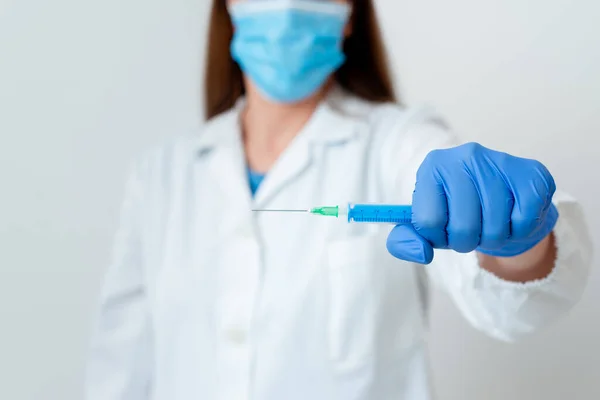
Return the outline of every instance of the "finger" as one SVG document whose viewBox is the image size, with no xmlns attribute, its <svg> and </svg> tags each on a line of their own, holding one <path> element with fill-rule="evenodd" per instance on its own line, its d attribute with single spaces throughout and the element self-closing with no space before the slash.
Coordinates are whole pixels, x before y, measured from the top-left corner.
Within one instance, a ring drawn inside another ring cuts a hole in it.
<svg viewBox="0 0 600 400">
<path fill-rule="evenodd" d="M 480 245 L 483 249 L 490 250 L 501 248 L 509 240 L 511 232 L 511 216 L 514 204 L 514 198 L 504 179 L 490 163 L 480 163 L 475 165 L 471 170 L 471 174 L 475 182 L 481 182 L 476 187 L 480 198 L 482 222 Z"/>
<path fill-rule="evenodd" d="M 534 234 L 543 224 L 547 216 L 555 189 L 555 184 L 553 178 L 542 164 L 535 161 L 527 160 L 526 167 L 531 169 L 532 165 L 536 172 L 534 175 L 528 174 L 526 178 L 519 176 L 514 177 L 513 187 L 512 191 L 515 201 L 511 217 L 511 235 L 514 240 L 520 240 L 525 239 Z"/>
<path fill-rule="evenodd" d="M 447 248 L 448 244 L 447 237 L 446 228 L 448 221 L 448 210 L 446 194 L 441 178 L 437 170 L 426 160 L 420 168 L 417 174 L 417 181 L 413 195 L 412 214 L 412 223 L 417 233 L 424 238 L 435 248 Z"/>
<path fill-rule="evenodd" d="M 398 225 L 390 233 L 387 240 L 387 250 L 395 257 L 407 261 L 422 264 L 429 264 L 433 259 L 433 248 L 427 240 L 418 234 L 412 225 Z"/>
<path fill-rule="evenodd" d="M 461 168 L 456 169 L 448 172 L 448 176 L 443 178 L 446 183 L 446 193 L 448 204 L 448 222 L 447 231 L 449 248 L 461 253 L 466 253 L 474 250 L 479 245 L 482 231 L 482 213 L 481 202 L 478 191 L 473 182 L 473 179 L 465 169 Z"/>
</svg>

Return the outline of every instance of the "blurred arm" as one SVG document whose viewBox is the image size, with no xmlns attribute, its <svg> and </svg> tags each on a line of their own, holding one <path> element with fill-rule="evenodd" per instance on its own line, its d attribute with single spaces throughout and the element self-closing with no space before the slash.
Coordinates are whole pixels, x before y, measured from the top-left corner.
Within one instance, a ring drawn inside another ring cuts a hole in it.
<svg viewBox="0 0 600 400">
<path fill-rule="evenodd" d="M 418 267 L 425 269 L 430 280 L 448 293 L 467 320 L 476 328 L 496 338 L 509 341 L 533 332 L 564 314 L 579 300 L 585 287 L 591 262 L 592 247 L 583 213 L 578 203 L 563 193 L 557 192 L 553 200 L 558 209 L 560 216 L 551 236 L 532 251 L 511 259 L 500 259 L 479 255 L 475 252 L 464 254 L 446 250 L 436 250 L 432 264 Z M 391 129 L 383 143 L 381 150 L 383 186 L 389 188 L 387 201 L 402 203 L 411 202 L 417 170 L 430 150 L 452 147 L 459 144 L 443 125 L 430 118 L 413 119 Z"/>
</svg>

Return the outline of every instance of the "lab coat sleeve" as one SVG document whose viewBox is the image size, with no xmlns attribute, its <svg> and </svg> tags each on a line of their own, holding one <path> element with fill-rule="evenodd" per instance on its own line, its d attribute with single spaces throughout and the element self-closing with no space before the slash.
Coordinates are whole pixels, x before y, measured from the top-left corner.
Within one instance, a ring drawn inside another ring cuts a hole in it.
<svg viewBox="0 0 600 400">
<path fill-rule="evenodd" d="M 432 264 L 418 267 L 426 270 L 428 278 L 434 285 L 446 291 L 466 319 L 477 329 L 495 338 L 510 342 L 532 333 L 567 313 L 580 298 L 585 288 L 591 263 L 592 247 L 584 215 L 579 204 L 565 193 L 557 192 L 553 200 L 559 211 L 560 216 L 554 230 L 555 240 L 557 247 L 557 257 L 553 271 L 544 279 L 522 283 L 505 281 L 480 267 L 476 253 L 461 254 L 448 250 L 436 250 Z M 439 120 L 418 113 L 394 126 L 383 141 L 381 152 L 383 185 L 392 189 L 387 194 L 389 201 L 404 202 L 411 200 L 416 178 L 416 173 L 422 161 L 431 150 L 452 147 L 460 143 Z"/>
<path fill-rule="evenodd" d="M 86 400 L 145 400 L 149 398 L 151 366 L 152 368 L 150 319 L 146 297 L 146 287 L 144 283 L 143 262 L 141 248 L 140 216 L 142 192 L 139 168 L 135 167 L 130 175 L 126 188 L 126 192 L 122 207 L 120 221 L 114 243 L 112 258 L 101 290 L 99 311 L 93 329 L 86 374 L 85 391 Z"/>
</svg>

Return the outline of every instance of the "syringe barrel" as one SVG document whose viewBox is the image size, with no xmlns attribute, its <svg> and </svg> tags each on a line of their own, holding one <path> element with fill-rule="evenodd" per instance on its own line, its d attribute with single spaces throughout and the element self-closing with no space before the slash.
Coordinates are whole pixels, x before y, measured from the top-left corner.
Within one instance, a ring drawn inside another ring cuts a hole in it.
<svg viewBox="0 0 600 400">
<path fill-rule="evenodd" d="M 410 224 L 412 219 L 412 207 L 408 205 L 371 204 L 359 204 L 349 203 L 348 206 L 347 217 L 349 223 L 378 223 L 401 224 Z"/>
</svg>

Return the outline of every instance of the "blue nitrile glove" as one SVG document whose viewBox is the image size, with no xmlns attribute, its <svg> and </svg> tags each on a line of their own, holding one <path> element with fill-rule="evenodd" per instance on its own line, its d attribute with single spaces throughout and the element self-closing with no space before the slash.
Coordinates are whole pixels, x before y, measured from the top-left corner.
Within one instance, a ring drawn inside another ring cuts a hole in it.
<svg viewBox="0 0 600 400">
<path fill-rule="evenodd" d="M 503 257 L 516 256 L 529 250 L 552 232 L 558 217 L 558 211 L 552 203 L 555 186 L 553 178 L 546 168 L 538 161 L 516 157 L 488 149 L 476 143 L 469 143 L 455 148 L 431 151 L 417 171 L 417 181 L 413 197 L 412 225 L 401 225 L 394 228 L 388 237 L 387 246 L 390 253 L 397 258 L 423 264 L 429 264 L 433 258 L 433 249 L 449 249 L 464 253 L 475 250 L 488 255 Z"/>
</svg>

